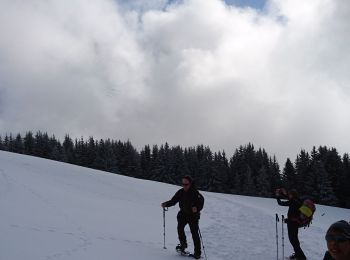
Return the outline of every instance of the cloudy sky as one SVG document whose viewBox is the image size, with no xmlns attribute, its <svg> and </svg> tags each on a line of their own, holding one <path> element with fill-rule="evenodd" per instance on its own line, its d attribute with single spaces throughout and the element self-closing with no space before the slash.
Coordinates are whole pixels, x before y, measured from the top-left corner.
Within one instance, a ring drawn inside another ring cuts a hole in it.
<svg viewBox="0 0 350 260">
<path fill-rule="evenodd" d="M 128 139 L 139 148 L 146 144 L 160 144 L 168 141 L 170 145 L 190 146 L 200 144 L 209 145 L 213 151 L 224 150 L 229 156 L 237 146 L 251 142 L 256 146 L 265 148 L 270 155 L 275 154 L 282 164 L 288 156 L 293 160 L 302 147 L 308 151 L 314 146 L 324 145 L 336 147 L 340 153 L 350 152 L 350 1 L 338 0 L 248 0 L 148 0 L 100 0 L 96 1 L 76 0 L 0 0 L 0 132 L 46 131 L 62 139 L 66 132 L 75 137 L 86 137 Z"/>
</svg>

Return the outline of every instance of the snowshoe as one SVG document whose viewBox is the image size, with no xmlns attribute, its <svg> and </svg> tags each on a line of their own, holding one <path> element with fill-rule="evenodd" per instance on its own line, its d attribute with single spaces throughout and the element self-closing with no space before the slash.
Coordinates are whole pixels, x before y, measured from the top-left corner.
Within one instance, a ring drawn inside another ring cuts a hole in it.
<svg viewBox="0 0 350 260">
<path fill-rule="evenodd" d="M 189 256 L 190 254 L 190 252 L 186 251 L 187 245 L 185 244 L 183 245 L 179 244 L 176 246 L 176 250 L 180 255 L 185 256 Z"/>
<path fill-rule="evenodd" d="M 178 244 L 176 247 L 176 251 L 179 251 L 177 252 L 181 251 L 185 251 L 186 247 L 187 249 L 187 244 Z"/>
<path fill-rule="evenodd" d="M 195 259 L 199 259 L 202 257 L 200 255 L 196 254 L 189 254 L 188 256 L 193 258 Z"/>
<path fill-rule="evenodd" d="M 306 258 L 297 258 L 299 257 L 294 254 L 296 253 L 292 254 L 291 256 L 284 258 L 287 260 L 303 260 Z"/>
<path fill-rule="evenodd" d="M 184 256 L 188 257 L 192 254 L 190 252 L 183 250 L 184 251 L 178 250 L 180 251 L 176 251 L 182 256 Z"/>
</svg>

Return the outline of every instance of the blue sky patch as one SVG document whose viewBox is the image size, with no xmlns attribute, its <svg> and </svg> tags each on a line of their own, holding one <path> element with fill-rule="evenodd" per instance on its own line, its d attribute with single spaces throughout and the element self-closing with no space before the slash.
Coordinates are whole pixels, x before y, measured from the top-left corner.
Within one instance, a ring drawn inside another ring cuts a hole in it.
<svg viewBox="0 0 350 260">
<path fill-rule="evenodd" d="M 230 5 L 233 5 L 241 7 L 251 7 L 253 8 L 262 10 L 264 7 L 267 1 L 268 0 L 225 0 L 226 3 Z"/>
<path fill-rule="evenodd" d="M 251 7 L 253 8 L 262 10 L 264 7 L 267 1 L 268 0 L 224 0 L 228 5 L 232 5 L 240 7 Z M 179 0 L 168 0 L 168 4 L 178 1 Z"/>
</svg>

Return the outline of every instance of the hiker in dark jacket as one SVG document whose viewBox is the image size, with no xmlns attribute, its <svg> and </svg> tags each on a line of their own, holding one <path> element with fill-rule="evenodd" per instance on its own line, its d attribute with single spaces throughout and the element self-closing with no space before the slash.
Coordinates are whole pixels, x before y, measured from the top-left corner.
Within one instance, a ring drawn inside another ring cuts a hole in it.
<svg viewBox="0 0 350 260">
<path fill-rule="evenodd" d="M 325 255 L 323 260 L 350 260 L 350 225 L 346 220 L 342 220 L 332 224 L 329 228 L 326 234 L 325 238 L 327 242 L 327 246 L 328 250 Z"/>
<path fill-rule="evenodd" d="M 182 178 L 182 186 L 184 187 L 177 191 L 171 200 L 161 203 L 162 208 L 174 206 L 175 204 L 179 203 L 180 210 L 177 215 L 178 227 L 177 225 L 178 236 L 180 243 L 176 248 L 179 251 L 184 251 L 187 247 L 187 241 L 184 229 L 187 224 L 189 224 L 190 230 L 192 235 L 194 246 L 194 258 L 199 259 L 201 255 L 201 247 L 199 233 L 199 227 L 200 211 L 203 207 L 204 199 L 202 195 L 198 191 L 196 188 L 192 178 L 190 176 L 186 176 Z"/>
<path fill-rule="evenodd" d="M 299 224 L 297 223 L 296 219 L 298 219 L 300 213 L 299 209 L 303 204 L 298 195 L 297 190 L 293 189 L 287 192 L 285 189 L 276 189 L 276 196 L 278 204 L 282 206 L 289 206 L 288 213 L 288 217 L 285 221 L 287 224 L 288 234 L 289 240 L 295 252 L 289 259 L 301 260 L 305 260 L 306 257 L 300 246 L 298 235 Z M 281 198 L 287 200 L 285 201 L 281 201 Z"/>
</svg>

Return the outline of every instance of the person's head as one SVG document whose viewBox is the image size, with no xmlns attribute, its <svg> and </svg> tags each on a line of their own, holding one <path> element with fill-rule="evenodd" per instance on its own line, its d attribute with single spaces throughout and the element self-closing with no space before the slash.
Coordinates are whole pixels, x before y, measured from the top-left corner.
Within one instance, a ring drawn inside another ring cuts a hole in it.
<svg viewBox="0 0 350 260">
<path fill-rule="evenodd" d="M 293 199 L 298 197 L 298 193 L 296 189 L 292 189 L 288 191 L 288 197 L 289 199 Z"/>
<path fill-rule="evenodd" d="M 350 259 L 350 224 L 344 220 L 342 220 L 332 224 L 329 228 L 326 234 L 325 238 L 327 242 L 328 251 L 335 260 L 345 260 Z"/>
<path fill-rule="evenodd" d="M 184 190 L 187 191 L 191 188 L 193 184 L 193 180 L 191 176 L 187 175 L 183 177 L 182 180 L 182 185 Z"/>
</svg>

